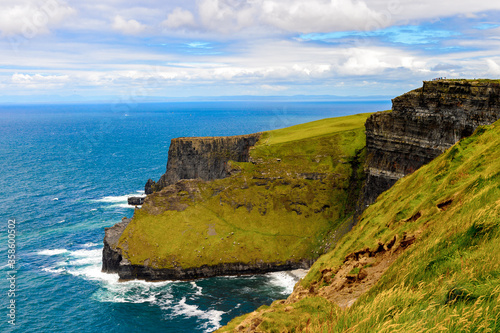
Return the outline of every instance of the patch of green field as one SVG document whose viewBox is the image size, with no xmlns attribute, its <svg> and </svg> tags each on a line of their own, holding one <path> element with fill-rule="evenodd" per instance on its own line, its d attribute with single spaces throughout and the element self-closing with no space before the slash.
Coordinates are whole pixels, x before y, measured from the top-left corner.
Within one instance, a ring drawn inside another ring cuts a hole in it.
<svg viewBox="0 0 500 333">
<path fill-rule="evenodd" d="M 471 137 L 463 139 L 434 161 L 399 181 L 364 212 L 359 223 L 337 245 L 333 250 L 318 259 L 300 285 L 308 290 L 319 289 L 324 284 L 321 273 L 322 269 L 339 267 L 348 253 L 368 247 L 375 248 L 378 241 L 385 242 L 397 234 L 400 238 L 404 233 L 417 236 L 417 240 L 400 256 L 372 289 L 357 300 L 351 308 L 342 310 L 332 303 L 319 314 L 309 309 L 301 307 L 317 298 L 312 295 L 295 303 L 293 312 L 278 302 L 260 316 L 259 330 L 265 332 L 417 332 L 500 332 L 500 232 L 500 120 L 493 125 L 481 127 Z M 222 332 L 238 325 L 242 319 L 234 319 Z"/>
<path fill-rule="evenodd" d="M 352 184 L 353 168 L 353 159 L 362 164 L 362 150 L 365 143 L 364 124 L 370 113 L 345 117 L 327 119 L 264 133 L 255 147 L 250 152 L 253 162 L 229 162 L 234 174 L 227 178 L 209 182 L 193 181 L 194 186 L 199 190 L 199 195 L 190 197 L 188 193 L 179 192 L 177 206 L 186 205 L 187 209 L 180 211 L 159 209 L 167 199 L 159 193 L 151 196 L 154 208 L 146 204 L 134 213 L 134 218 L 120 238 L 119 245 L 124 255 L 132 264 L 163 268 L 181 267 L 185 268 L 228 263 L 282 262 L 316 258 L 322 254 L 332 232 L 352 215 L 354 207 L 350 200 L 360 182 Z"/>
</svg>

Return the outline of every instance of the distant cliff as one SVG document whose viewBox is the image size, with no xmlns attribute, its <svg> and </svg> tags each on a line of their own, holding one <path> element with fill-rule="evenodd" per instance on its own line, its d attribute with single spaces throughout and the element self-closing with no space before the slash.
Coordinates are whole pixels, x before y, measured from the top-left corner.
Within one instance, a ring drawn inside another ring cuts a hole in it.
<svg viewBox="0 0 500 333">
<path fill-rule="evenodd" d="M 500 118 L 500 81 L 484 80 L 471 81 L 467 80 L 440 80 L 424 82 L 423 87 L 409 92 L 394 99 L 392 112 L 380 113 L 373 114 L 366 122 L 366 134 L 367 162 L 366 166 L 367 178 L 364 190 L 364 206 L 374 203 L 379 194 L 390 188 L 398 179 L 413 172 L 423 165 L 431 161 L 462 138 L 471 135 L 478 126 L 492 123 Z"/>
<path fill-rule="evenodd" d="M 148 180 L 148 194 L 140 209 L 136 209 L 131 220 L 126 219 L 105 231 L 102 268 L 104 272 L 117 273 L 123 280 L 134 279 L 156 280 L 200 278 L 221 275 L 251 274 L 308 267 L 346 233 L 352 226 L 356 200 L 359 196 L 364 178 L 363 172 L 365 135 L 363 126 L 369 114 L 359 114 L 345 117 L 326 119 L 278 130 L 248 135 L 225 137 L 173 139 L 170 146 L 166 172 L 157 183 Z"/>
<path fill-rule="evenodd" d="M 185 138 L 178 138 L 171 140 L 168 156 L 167 169 L 166 173 L 156 183 L 150 179 L 147 183 L 145 189 L 146 194 L 150 194 L 155 191 L 158 191 L 169 185 L 173 184 L 182 179 L 201 179 L 206 181 L 225 178 L 228 174 L 227 165 L 227 161 L 246 162 L 249 160 L 249 153 L 250 147 L 254 146 L 259 139 L 261 133 L 227 137 L 207 137 Z"/>
</svg>

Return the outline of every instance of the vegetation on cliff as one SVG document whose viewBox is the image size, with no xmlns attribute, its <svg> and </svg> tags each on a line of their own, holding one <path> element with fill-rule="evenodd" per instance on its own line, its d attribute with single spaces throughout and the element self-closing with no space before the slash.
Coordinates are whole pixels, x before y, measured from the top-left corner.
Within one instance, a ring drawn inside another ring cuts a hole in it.
<svg viewBox="0 0 500 333">
<path fill-rule="evenodd" d="M 356 200 L 360 193 L 363 175 L 362 163 L 365 141 L 364 124 L 369 114 L 360 114 L 352 116 L 328 119 L 263 133 L 258 142 L 250 151 L 250 162 L 228 162 L 226 166 L 229 177 L 208 182 L 200 180 L 182 180 L 148 196 L 142 208 L 135 211 L 133 218 L 117 243 L 122 255 L 130 264 L 161 269 L 199 267 L 205 265 L 211 266 L 223 263 L 269 263 L 298 262 L 318 258 L 340 234 L 347 231 L 339 228 L 348 224 L 355 209 Z"/>
<path fill-rule="evenodd" d="M 500 332 L 500 192 L 500 120 L 492 125 L 479 127 L 472 136 L 461 140 L 436 159 L 412 174 L 401 179 L 364 212 L 359 223 L 331 251 L 319 258 L 306 277 L 297 284 L 294 293 L 285 301 L 276 301 L 269 307 L 265 306 L 252 313 L 235 319 L 219 331 L 298 332 L 434 332 L 440 331 L 463 332 Z M 365 284 L 374 285 L 366 289 Z"/>
</svg>

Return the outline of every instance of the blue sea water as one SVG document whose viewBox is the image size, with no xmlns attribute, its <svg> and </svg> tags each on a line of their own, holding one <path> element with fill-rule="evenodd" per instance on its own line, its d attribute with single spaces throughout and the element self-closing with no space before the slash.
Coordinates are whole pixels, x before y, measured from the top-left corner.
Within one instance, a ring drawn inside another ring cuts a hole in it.
<svg viewBox="0 0 500 333">
<path fill-rule="evenodd" d="M 158 179 L 165 171 L 169 143 L 172 138 L 183 136 L 210 136 L 243 134 L 285 127 L 324 118 L 390 109 L 390 102 L 186 102 L 147 104 L 123 107 L 105 104 L 0 106 L 0 332 L 211 332 L 236 316 L 252 311 L 261 305 L 286 297 L 292 290 L 296 280 L 287 273 L 273 273 L 259 276 L 223 277 L 193 281 L 150 283 L 142 281 L 118 282 L 118 275 L 101 273 L 101 257 L 104 229 L 133 214 L 133 209 L 126 205 L 127 196 L 142 194 L 147 178 Z M 16 261 L 11 268 L 8 261 L 9 244 L 15 244 Z M 15 326 L 8 322 L 15 315 Z"/>
</svg>

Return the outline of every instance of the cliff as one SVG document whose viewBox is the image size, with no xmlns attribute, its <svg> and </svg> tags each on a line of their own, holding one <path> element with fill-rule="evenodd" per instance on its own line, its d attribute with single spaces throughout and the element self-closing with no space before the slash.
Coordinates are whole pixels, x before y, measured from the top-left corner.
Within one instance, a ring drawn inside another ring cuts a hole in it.
<svg viewBox="0 0 500 333">
<path fill-rule="evenodd" d="M 364 211 L 358 224 L 330 251 L 316 261 L 305 278 L 297 283 L 292 294 L 285 300 L 278 300 L 253 312 L 234 319 L 217 332 L 351 332 L 355 333 L 374 332 L 500 332 L 500 210 L 500 120 L 492 125 L 478 127 L 473 135 L 461 140 L 434 160 L 399 181 Z"/>
<path fill-rule="evenodd" d="M 259 139 L 260 133 L 255 134 L 226 137 L 207 137 L 185 138 L 177 138 L 172 140 L 170 145 L 166 172 L 156 183 L 151 179 L 146 183 L 145 190 L 145 194 L 150 194 L 176 182 L 183 179 L 201 179 L 207 181 L 224 178 L 228 176 L 227 164 L 229 161 L 242 162 L 248 162 L 250 147 L 254 146 Z"/>
<path fill-rule="evenodd" d="M 118 273 L 122 259 L 121 250 L 117 248 L 118 242 L 123 232 L 129 223 L 130 223 L 131 219 L 123 218 L 121 222 L 114 225 L 113 227 L 105 228 L 105 232 L 103 252 L 103 258 L 102 271 L 110 273 Z"/>
<path fill-rule="evenodd" d="M 182 138 L 172 140 L 166 172 L 157 184 L 148 181 L 153 191 L 145 199 L 141 209 L 136 209 L 133 218 L 127 225 L 119 224 L 106 230 L 105 247 L 103 254 L 103 271 L 119 273 L 121 279 L 143 279 L 150 280 L 189 279 L 221 275 L 253 274 L 279 270 L 309 267 L 316 258 L 327 250 L 352 226 L 356 200 L 359 196 L 363 180 L 364 146 L 365 138 L 363 125 L 369 114 L 327 119 L 274 131 L 234 137 L 200 138 Z"/>
<path fill-rule="evenodd" d="M 392 113 L 374 113 L 366 122 L 366 134 L 367 162 L 366 166 L 367 178 L 364 190 L 364 206 L 372 204 L 381 193 L 388 189 L 400 178 L 415 171 L 423 165 L 428 163 L 438 156 L 462 138 L 471 135 L 478 126 L 494 123 L 500 116 L 500 81 L 484 80 L 473 81 L 465 80 L 441 80 L 424 82 L 423 87 L 409 92 L 394 99 Z"/>
</svg>

